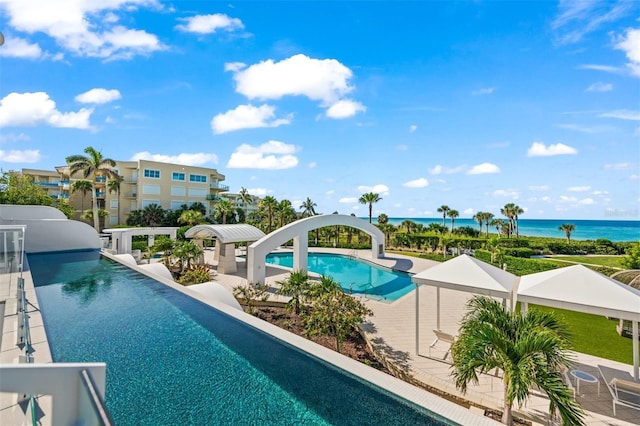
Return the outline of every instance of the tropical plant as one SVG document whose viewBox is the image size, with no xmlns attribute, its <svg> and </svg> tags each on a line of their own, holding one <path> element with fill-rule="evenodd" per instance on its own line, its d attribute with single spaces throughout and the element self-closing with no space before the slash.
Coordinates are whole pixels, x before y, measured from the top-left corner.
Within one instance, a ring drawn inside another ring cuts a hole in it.
<svg viewBox="0 0 640 426">
<path fill-rule="evenodd" d="M 634 244 L 627 250 L 626 254 L 621 261 L 622 266 L 628 269 L 640 269 L 640 240 Z"/>
<path fill-rule="evenodd" d="M 266 284 L 254 283 L 256 284 L 239 285 L 233 288 L 233 293 L 236 299 L 241 303 L 245 305 L 247 314 L 255 315 L 255 305 L 256 301 L 266 302 L 269 298 L 271 294 L 269 291 L 270 287 Z"/>
<path fill-rule="evenodd" d="M 69 166 L 70 177 L 78 172 L 82 172 L 83 177 L 90 180 L 92 183 L 93 215 L 94 227 L 99 232 L 98 200 L 95 186 L 98 176 L 103 176 L 109 178 L 115 178 L 117 175 L 113 168 L 117 165 L 115 161 L 109 158 L 104 158 L 100 152 L 91 147 L 87 147 L 84 151 L 87 156 L 79 155 L 73 155 L 66 158 L 66 161 Z"/>
<path fill-rule="evenodd" d="M 304 302 L 304 298 L 306 297 L 310 287 L 309 276 L 305 271 L 298 270 L 290 273 L 289 277 L 285 280 L 279 281 L 276 283 L 280 286 L 276 293 L 278 294 L 291 297 L 287 304 L 287 309 L 291 310 L 296 314 L 300 314 L 301 308 Z"/>
<path fill-rule="evenodd" d="M 87 193 L 92 191 L 94 187 L 93 183 L 86 179 L 79 179 L 72 183 L 71 188 L 72 193 L 78 192 L 82 192 L 81 205 L 81 216 L 84 216 L 85 211 L 84 207 L 84 203 L 85 199 Z"/>
<path fill-rule="evenodd" d="M 486 236 L 488 239 L 489 235 L 489 227 L 494 217 L 494 214 L 489 212 L 484 212 L 483 214 L 486 227 Z"/>
<path fill-rule="evenodd" d="M 302 211 L 302 215 L 303 217 L 307 217 L 312 216 L 317 214 L 315 210 L 315 209 L 318 205 L 312 201 L 308 196 L 306 199 L 299 207 Z"/>
<path fill-rule="evenodd" d="M 67 218 L 70 219 L 74 216 L 76 212 L 74 207 L 70 205 L 68 201 L 64 198 L 59 198 L 56 203 L 55 207 L 59 210 L 64 213 Z"/>
<path fill-rule="evenodd" d="M 450 218 L 451 222 L 451 233 L 453 233 L 455 220 L 459 215 L 459 213 L 457 210 L 453 209 L 449 209 L 447 213 L 447 216 Z"/>
<path fill-rule="evenodd" d="M 265 196 L 260 203 L 260 207 L 266 211 L 268 224 L 267 225 L 267 233 L 270 233 L 273 229 L 273 219 L 275 210 L 279 204 L 276 198 L 272 196 Z"/>
<path fill-rule="evenodd" d="M 141 210 L 132 210 L 129 214 L 125 222 L 127 226 L 142 226 L 143 219 L 142 212 Z"/>
<path fill-rule="evenodd" d="M 93 214 L 94 214 L 92 210 L 86 210 L 81 216 L 82 219 L 87 221 L 90 222 L 93 220 Z M 109 212 L 103 209 L 99 209 L 98 212 L 99 219 L 103 219 L 109 215 Z"/>
<path fill-rule="evenodd" d="M 498 236 L 499 238 L 504 228 L 505 223 L 503 219 L 491 219 L 490 221 L 490 225 L 496 228 L 496 229 Z"/>
<path fill-rule="evenodd" d="M 177 221 L 181 224 L 192 226 L 202 223 L 204 219 L 203 215 L 199 211 L 193 210 L 184 210 L 181 214 Z"/>
<path fill-rule="evenodd" d="M 411 220 L 407 220 L 409 219 L 405 220 L 400 224 L 400 227 L 406 228 L 407 235 L 408 234 L 410 234 L 415 227 L 416 223 Z"/>
<path fill-rule="evenodd" d="M 195 266 L 187 270 L 180 275 L 178 282 L 183 285 L 189 285 L 202 283 L 206 282 L 211 281 L 211 274 L 208 267 L 204 265 L 195 265 Z"/>
<path fill-rule="evenodd" d="M 310 282 L 310 285 L 306 295 L 312 300 L 316 299 L 325 294 L 335 292 L 342 292 L 342 289 L 339 283 L 329 276 L 322 275 L 320 281 L 316 281 Z"/>
<path fill-rule="evenodd" d="M 284 199 L 279 202 L 276 208 L 277 213 L 281 227 L 294 220 L 296 216 L 296 213 L 294 209 L 290 200 Z"/>
<path fill-rule="evenodd" d="M 447 214 L 450 209 L 447 205 L 441 205 L 436 211 L 443 214 L 443 219 L 442 226 L 446 226 L 446 220 Z"/>
<path fill-rule="evenodd" d="M 203 217 L 206 216 L 207 211 L 206 207 L 202 202 L 196 201 L 197 202 L 193 202 L 188 208 L 185 204 L 183 204 L 183 208 L 199 212 Z"/>
<path fill-rule="evenodd" d="M 558 229 L 563 232 L 564 232 L 567 239 L 567 242 L 569 243 L 571 242 L 570 237 L 571 237 L 571 233 L 575 230 L 575 224 L 566 223 L 561 225 L 560 225 Z"/>
<path fill-rule="evenodd" d="M 377 223 L 380 224 L 387 224 L 389 219 L 387 215 L 385 213 L 381 213 L 377 218 Z"/>
<path fill-rule="evenodd" d="M 197 245 L 192 241 L 176 241 L 174 245 L 172 256 L 177 258 L 179 266 L 180 264 L 179 272 L 182 273 L 187 269 L 191 269 L 191 262 L 200 257 L 203 253 L 203 249 Z"/>
<path fill-rule="evenodd" d="M 124 178 L 118 175 L 116 175 L 111 179 L 107 181 L 107 188 L 110 193 L 115 192 L 117 199 L 117 210 L 118 224 L 120 220 L 120 196 L 121 184 L 124 180 Z"/>
<path fill-rule="evenodd" d="M 481 233 L 484 221 L 484 215 L 487 213 L 479 211 L 472 217 L 479 225 L 479 229 Z"/>
<path fill-rule="evenodd" d="M 143 209 L 141 213 L 142 223 L 143 226 L 149 226 L 154 227 L 159 225 L 163 222 L 166 213 L 164 209 L 159 205 L 154 203 L 148 205 Z"/>
<path fill-rule="evenodd" d="M 222 219 L 222 224 L 226 224 L 227 220 L 227 215 L 233 212 L 235 208 L 234 203 L 228 200 L 224 199 L 216 204 L 214 209 L 217 215 L 219 215 Z"/>
<path fill-rule="evenodd" d="M 246 222 L 248 206 L 253 204 L 253 198 L 245 187 L 241 187 L 241 189 L 239 192 L 239 199 L 242 203 L 244 211 L 245 220 Z"/>
<path fill-rule="evenodd" d="M 46 190 L 33 181 L 33 177 L 13 171 L 3 172 L 0 178 L 0 204 L 27 205 L 38 205 L 51 206 L 55 200 L 48 195 Z"/>
<path fill-rule="evenodd" d="M 315 299 L 312 311 L 306 318 L 306 328 L 309 336 L 328 335 L 335 338 L 337 352 L 341 352 L 341 344 L 344 340 L 355 328 L 358 324 L 363 323 L 367 316 L 373 315 L 372 311 L 366 307 L 363 303 L 344 293 L 339 291 L 332 291 L 323 294 Z"/>
<path fill-rule="evenodd" d="M 369 218 L 369 223 L 372 223 L 372 208 L 373 204 L 378 202 L 382 200 L 382 198 L 376 193 L 370 192 L 362 195 L 359 199 L 359 203 L 362 204 L 368 204 Z"/>
<path fill-rule="evenodd" d="M 452 345 L 453 370 L 452 374 L 459 389 L 466 393 L 468 383 L 473 382 L 477 384 L 479 375 L 497 368 L 503 371 L 504 399 L 503 424 L 511 424 L 513 402 L 523 404 L 529 396 L 534 384 L 547 394 L 550 402 L 550 411 L 553 415 L 558 410 L 564 424 L 579 425 L 583 424 L 584 411 L 573 398 L 572 392 L 562 380 L 562 370 L 570 365 L 569 351 L 570 347 L 567 326 L 551 312 L 532 309 L 523 314 L 509 311 L 498 301 L 482 296 L 475 296 L 467 302 L 468 311 L 462 319 L 458 337 Z"/>
</svg>

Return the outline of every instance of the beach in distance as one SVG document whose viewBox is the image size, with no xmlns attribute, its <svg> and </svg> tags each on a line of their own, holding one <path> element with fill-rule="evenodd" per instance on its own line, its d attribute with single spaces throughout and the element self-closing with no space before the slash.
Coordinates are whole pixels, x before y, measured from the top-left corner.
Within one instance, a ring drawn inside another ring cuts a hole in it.
<svg viewBox="0 0 640 426">
<path fill-rule="evenodd" d="M 640 220 L 586 220 L 550 219 L 519 219 L 519 235 L 524 236 L 559 238 L 565 238 L 565 233 L 558 229 L 562 224 L 569 223 L 575 225 L 575 230 L 571 234 L 571 240 L 588 240 L 605 239 L 615 242 L 640 241 Z M 389 218 L 389 223 L 396 226 L 407 220 L 427 226 L 431 223 L 437 223 L 442 224 L 443 218 L 395 218 Z M 455 218 L 454 228 L 469 226 L 479 230 L 479 225 L 475 220 L 467 218 Z M 496 233 L 495 227 L 489 226 L 489 233 Z M 451 221 L 447 218 L 445 223 L 450 229 Z M 486 231 L 485 224 L 482 231 Z"/>
</svg>

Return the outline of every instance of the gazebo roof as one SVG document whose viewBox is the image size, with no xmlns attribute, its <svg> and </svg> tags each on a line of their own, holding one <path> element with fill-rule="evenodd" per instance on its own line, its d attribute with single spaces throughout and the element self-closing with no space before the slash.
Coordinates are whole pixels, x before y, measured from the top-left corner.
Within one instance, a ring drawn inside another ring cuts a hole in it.
<svg viewBox="0 0 640 426">
<path fill-rule="evenodd" d="M 582 265 L 576 265 L 523 276 L 521 277 L 517 293 L 517 301 L 548 306 L 636 321 L 640 321 L 640 291 Z"/>
<path fill-rule="evenodd" d="M 461 255 L 412 276 L 412 281 L 418 284 L 427 285 L 491 296 L 505 298 L 510 298 L 512 289 L 517 280 L 516 276 L 492 265 L 488 264 L 468 255 Z"/>
<path fill-rule="evenodd" d="M 264 232 L 254 226 L 246 224 L 205 224 L 195 226 L 186 231 L 185 237 L 197 239 L 209 239 L 216 238 L 223 243 L 232 243 L 239 242 L 256 241 L 265 236 Z"/>
</svg>

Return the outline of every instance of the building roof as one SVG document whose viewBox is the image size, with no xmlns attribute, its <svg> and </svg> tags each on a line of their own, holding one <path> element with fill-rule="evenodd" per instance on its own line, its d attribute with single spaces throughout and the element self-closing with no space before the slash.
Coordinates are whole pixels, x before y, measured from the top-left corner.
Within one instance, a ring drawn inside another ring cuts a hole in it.
<svg viewBox="0 0 640 426">
<path fill-rule="evenodd" d="M 209 239 L 216 238 L 223 243 L 232 243 L 239 242 L 256 241 L 265 236 L 264 232 L 254 226 L 246 224 L 205 224 L 195 226 L 186 231 L 185 237 L 196 239 Z"/>
</svg>

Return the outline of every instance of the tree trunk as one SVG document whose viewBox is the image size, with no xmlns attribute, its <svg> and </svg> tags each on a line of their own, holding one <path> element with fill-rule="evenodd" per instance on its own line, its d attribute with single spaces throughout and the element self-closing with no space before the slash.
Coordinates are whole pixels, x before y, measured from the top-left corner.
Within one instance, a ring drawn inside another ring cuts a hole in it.
<svg viewBox="0 0 640 426">
<path fill-rule="evenodd" d="M 93 183 L 92 186 L 92 193 L 93 213 L 93 217 L 94 227 L 97 232 L 100 232 L 99 220 L 98 211 L 98 204 L 95 183 Z"/>
<path fill-rule="evenodd" d="M 504 398 L 505 404 L 503 413 L 501 421 L 503 424 L 510 425 L 512 424 L 512 402 L 509 402 L 507 397 L 508 387 L 508 383 L 504 382 Z"/>
</svg>

